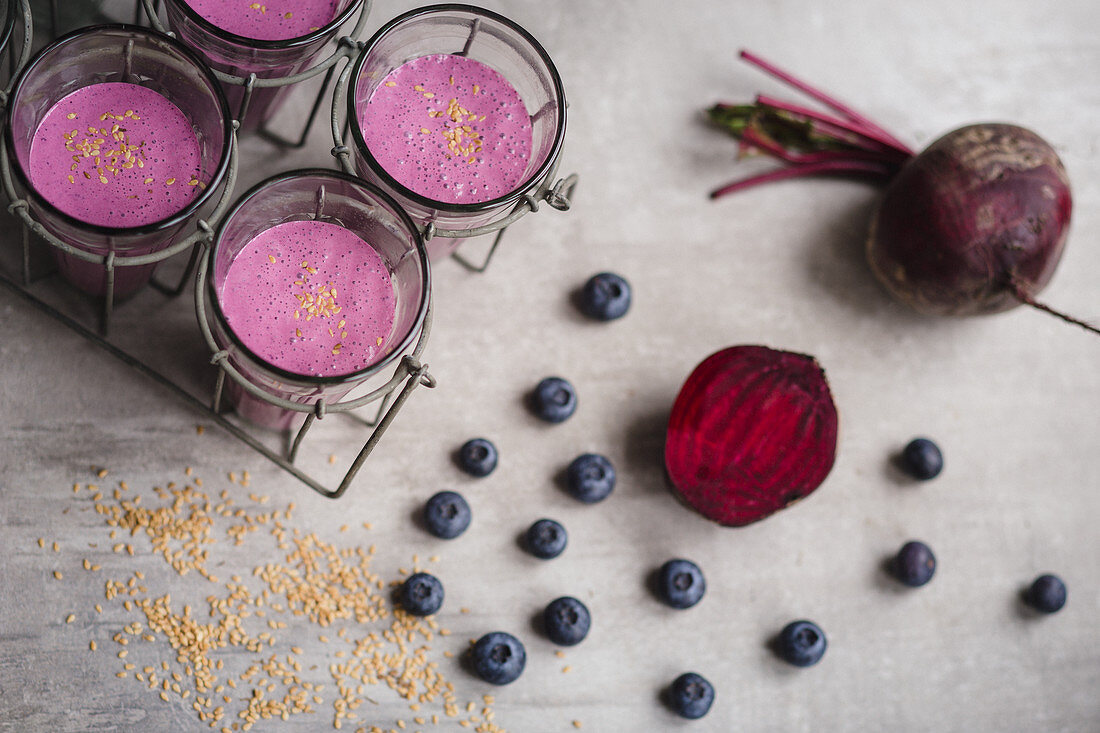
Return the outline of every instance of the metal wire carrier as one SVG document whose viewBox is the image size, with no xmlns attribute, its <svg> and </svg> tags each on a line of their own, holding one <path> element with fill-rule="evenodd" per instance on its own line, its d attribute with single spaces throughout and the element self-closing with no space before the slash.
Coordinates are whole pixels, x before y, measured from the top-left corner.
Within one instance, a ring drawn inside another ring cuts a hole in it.
<svg viewBox="0 0 1100 733">
<path fill-rule="evenodd" d="M 18 72 L 29 60 L 31 54 L 33 39 L 33 29 L 32 12 L 29 0 L 19 0 L 17 13 L 14 5 L 9 4 L 9 12 L 12 23 L 10 27 L 5 27 L 2 32 L 5 48 L 0 48 L 0 53 L 7 50 L 10 75 L 8 83 L 0 92 L 0 110 L 5 108 Z M 19 56 L 15 55 L 15 45 L 11 43 L 11 36 L 14 32 L 17 16 L 22 22 L 23 28 Z M 8 18 L 0 19 L 0 21 L 6 22 Z"/>
</svg>

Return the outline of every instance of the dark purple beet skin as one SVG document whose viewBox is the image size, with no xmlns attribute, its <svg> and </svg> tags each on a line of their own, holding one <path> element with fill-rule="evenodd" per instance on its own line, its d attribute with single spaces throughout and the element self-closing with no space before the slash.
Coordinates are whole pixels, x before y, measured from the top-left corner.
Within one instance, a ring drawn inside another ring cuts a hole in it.
<svg viewBox="0 0 1100 733">
<path fill-rule="evenodd" d="M 823 370 L 812 357 L 760 346 L 747 345 L 727 348 L 708 357 L 688 377 L 674 403 L 667 430 L 665 450 L 666 470 L 676 494 L 688 505 L 710 519 L 726 526 L 742 526 L 760 520 L 810 494 L 825 480 L 835 460 L 838 423 L 837 413 Z"/>
<path fill-rule="evenodd" d="M 875 274 L 896 297 L 923 313 L 942 315 L 970 315 L 1003 311 L 1022 303 L 1016 289 L 1033 296 L 1049 282 L 1062 255 L 1072 208 L 1068 177 L 1054 149 L 1034 132 L 1010 124 L 990 123 L 963 127 L 944 136 L 906 163 L 888 186 L 872 222 L 866 255 Z"/>
</svg>

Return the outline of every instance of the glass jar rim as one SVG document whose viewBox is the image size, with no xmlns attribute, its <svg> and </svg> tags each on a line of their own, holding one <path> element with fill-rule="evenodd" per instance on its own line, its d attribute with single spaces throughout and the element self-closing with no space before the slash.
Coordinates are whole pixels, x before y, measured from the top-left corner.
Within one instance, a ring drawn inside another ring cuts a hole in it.
<svg viewBox="0 0 1100 733">
<path fill-rule="evenodd" d="M 347 383 L 368 378 L 383 370 L 403 355 L 422 331 L 430 300 L 431 276 L 426 248 L 420 231 L 404 209 L 387 193 L 376 185 L 345 172 L 322 168 L 307 168 L 283 172 L 259 182 L 241 196 L 226 213 L 216 231 L 207 256 L 206 292 L 213 307 L 214 317 L 244 355 L 267 371 L 285 380 L 321 386 Z M 382 359 L 353 372 L 329 376 L 319 376 L 296 373 L 274 365 L 248 347 L 229 324 L 224 314 L 212 275 L 218 246 L 227 227 L 237 213 L 255 197 L 274 185 L 299 178 L 331 179 L 358 186 L 377 198 L 394 212 L 412 236 L 421 268 L 421 294 L 415 318 L 397 345 Z"/>
<path fill-rule="evenodd" d="M 472 214 L 486 211 L 516 202 L 551 171 L 562 148 L 565 134 L 567 105 L 563 84 L 555 65 L 543 46 L 524 28 L 508 18 L 490 10 L 468 4 L 445 3 L 425 6 L 408 11 L 388 21 L 362 46 L 352 72 L 352 81 L 347 96 L 347 114 L 354 143 L 373 173 L 402 196 L 422 207 L 454 214 Z M 413 191 L 393 178 L 375 159 L 365 142 L 356 110 L 354 90 L 362 73 L 365 62 L 370 53 L 394 28 L 419 17 L 446 12 L 463 12 L 490 19 L 503 25 L 521 37 L 536 53 L 545 65 L 551 80 L 557 105 L 557 128 L 554 140 L 543 161 L 534 172 L 506 194 L 483 202 L 459 203 L 436 200 Z"/>
<path fill-rule="evenodd" d="M 233 122 L 224 93 L 209 67 L 191 50 L 172 36 L 145 27 L 121 23 L 89 26 L 68 33 L 41 49 L 20 72 L 8 99 L 4 140 L 12 168 L 24 188 L 35 196 L 36 202 L 49 213 L 75 228 L 105 236 L 142 236 L 162 231 L 183 223 L 209 201 L 228 171 L 232 148 Z M 104 31 L 117 31 L 146 35 L 166 43 L 183 55 L 208 82 L 216 103 L 221 112 L 224 144 L 217 164 L 212 174 L 209 185 L 179 211 L 161 220 L 134 227 L 113 227 L 94 224 L 77 218 L 60 210 L 37 192 L 16 153 L 12 123 L 17 101 L 29 76 L 49 54 L 76 39 Z"/>
<path fill-rule="evenodd" d="M 308 45 L 320 39 L 343 24 L 358 10 L 363 6 L 365 0 L 351 0 L 347 7 L 328 23 L 304 35 L 285 39 L 258 39 L 240 35 L 219 27 L 208 20 L 195 11 L 186 0 L 168 0 L 174 3 L 185 16 L 206 32 L 223 40 L 239 45 L 264 50 L 287 50 Z"/>
</svg>

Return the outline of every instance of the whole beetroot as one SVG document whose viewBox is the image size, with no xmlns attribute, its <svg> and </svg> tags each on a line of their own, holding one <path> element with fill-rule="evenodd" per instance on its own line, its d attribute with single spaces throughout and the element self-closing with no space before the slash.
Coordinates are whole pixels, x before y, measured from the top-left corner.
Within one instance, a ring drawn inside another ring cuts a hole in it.
<svg viewBox="0 0 1100 733">
<path fill-rule="evenodd" d="M 870 119 L 753 54 L 741 52 L 744 59 L 832 109 L 835 114 L 824 113 L 761 95 L 751 104 L 717 104 L 708 111 L 710 120 L 740 139 L 742 152 L 761 152 L 787 163 L 785 167 L 728 184 L 710 194 L 714 198 L 767 182 L 814 175 L 862 177 L 882 183 L 887 187 L 872 222 L 866 255 L 873 272 L 894 296 L 921 312 L 938 315 L 972 315 L 1003 311 L 1022 303 L 1036 307 L 1100 335 L 1100 329 L 1037 302 L 1033 297 L 1048 284 L 1064 250 L 1072 208 L 1070 185 L 1063 165 L 1052 146 L 1031 130 L 1001 122 L 971 125 L 948 133 L 918 154 Z"/>
<path fill-rule="evenodd" d="M 899 299 L 921 312 L 938 315 L 970 315 L 1002 311 L 1020 304 L 1024 297 L 1042 291 L 1052 276 L 1064 249 L 1072 207 L 1069 180 L 1054 148 L 1031 130 L 1008 124 L 992 123 L 967 126 L 946 134 L 904 165 L 888 186 L 873 219 L 867 245 L 867 260 L 882 283 Z"/>
</svg>

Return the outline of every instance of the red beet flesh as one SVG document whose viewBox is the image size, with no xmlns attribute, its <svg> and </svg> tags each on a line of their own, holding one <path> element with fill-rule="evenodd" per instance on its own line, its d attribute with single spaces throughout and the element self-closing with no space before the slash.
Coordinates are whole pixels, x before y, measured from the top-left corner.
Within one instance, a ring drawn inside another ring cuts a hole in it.
<svg viewBox="0 0 1100 733">
<path fill-rule="evenodd" d="M 708 357 L 689 376 L 676 399 L 668 425 L 665 450 L 666 470 L 676 493 L 684 502 L 711 520 L 727 526 L 743 526 L 766 517 L 813 492 L 825 480 L 835 461 L 838 421 L 837 412 L 823 371 L 813 357 L 759 346 L 746 345 L 727 348 Z"/>
<path fill-rule="evenodd" d="M 1035 133 L 1017 126 L 993 123 L 968 126 L 948 133 L 908 162 L 891 181 L 873 220 L 867 246 L 867 258 L 876 275 L 894 296 L 921 312 L 938 315 L 970 315 L 1002 311 L 1021 304 L 1020 293 L 1035 295 L 1049 282 L 1060 259 L 1068 231 L 1072 204 L 1069 183 L 1063 166 L 1053 148 Z"/>
</svg>

